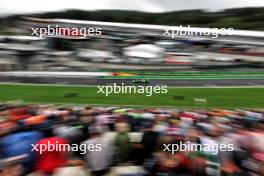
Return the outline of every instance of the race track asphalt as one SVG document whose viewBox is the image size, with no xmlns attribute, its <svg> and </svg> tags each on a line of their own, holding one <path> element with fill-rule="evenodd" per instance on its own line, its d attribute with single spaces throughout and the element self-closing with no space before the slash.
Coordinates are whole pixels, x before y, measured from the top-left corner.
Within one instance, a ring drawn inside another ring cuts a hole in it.
<svg viewBox="0 0 264 176">
<path fill-rule="evenodd" d="M 0 82 L 24 83 L 43 84 L 50 84 L 73 85 L 101 85 L 112 84 L 114 83 L 119 84 L 123 83 L 126 85 L 135 85 L 133 84 L 131 79 L 103 79 L 97 78 L 75 77 L 37 77 L 7 76 L 0 76 Z M 179 86 L 191 86 L 189 87 L 196 86 L 264 86 L 264 79 L 151 79 L 150 84 L 151 85 L 156 85 Z"/>
</svg>

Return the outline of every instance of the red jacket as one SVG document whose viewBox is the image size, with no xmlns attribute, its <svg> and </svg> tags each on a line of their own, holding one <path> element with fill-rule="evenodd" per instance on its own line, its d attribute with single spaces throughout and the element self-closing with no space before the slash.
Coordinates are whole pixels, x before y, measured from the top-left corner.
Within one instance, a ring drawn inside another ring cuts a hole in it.
<svg viewBox="0 0 264 176">
<path fill-rule="evenodd" d="M 36 169 L 41 172 L 46 173 L 48 174 L 53 173 L 54 170 L 65 165 L 67 161 L 68 155 L 67 156 L 68 150 L 69 149 L 62 147 L 60 149 L 59 145 L 64 144 L 68 145 L 69 143 L 65 139 L 57 137 L 52 137 L 48 138 L 45 138 L 40 140 L 36 145 L 38 156 L 36 165 Z M 55 145 L 55 149 L 53 150 L 51 149 L 53 149 L 52 145 Z M 51 146 L 49 150 L 48 149 L 49 144 Z M 44 150 L 45 146 L 47 150 L 44 151 Z M 42 151 L 39 150 L 42 148 Z M 57 149 L 56 147 L 57 145 Z"/>
</svg>

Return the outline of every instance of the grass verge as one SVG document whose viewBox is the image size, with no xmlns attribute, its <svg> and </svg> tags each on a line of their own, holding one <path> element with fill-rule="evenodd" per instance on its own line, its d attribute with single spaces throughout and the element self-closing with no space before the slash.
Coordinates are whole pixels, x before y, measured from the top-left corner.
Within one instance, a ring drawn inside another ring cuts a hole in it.
<svg viewBox="0 0 264 176">
<path fill-rule="evenodd" d="M 0 93 L 1 91 L 0 100 L 2 102 L 16 100 L 21 100 L 25 102 L 52 103 L 65 104 L 63 103 L 77 104 L 110 105 L 118 105 L 157 106 L 183 107 L 194 108 L 259 108 L 264 108 L 264 88 L 198 88 L 169 88 L 168 93 L 166 94 L 153 94 L 153 96 L 148 97 L 142 94 L 112 94 L 107 97 L 103 94 L 97 94 L 97 87 L 73 86 L 33 85 L 16 85 L 2 84 L 0 87 Z M 206 99 L 207 102 L 194 101 L 194 99 Z M 72 96 L 66 96 L 68 95 L 74 95 Z"/>
</svg>

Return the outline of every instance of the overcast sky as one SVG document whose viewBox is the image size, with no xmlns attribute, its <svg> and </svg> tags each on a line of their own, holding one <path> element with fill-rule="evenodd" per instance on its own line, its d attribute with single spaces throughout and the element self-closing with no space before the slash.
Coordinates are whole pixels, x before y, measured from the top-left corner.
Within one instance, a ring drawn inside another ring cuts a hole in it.
<svg viewBox="0 0 264 176">
<path fill-rule="evenodd" d="M 193 9 L 221 10 L 221 9 L 239 7 L 264 7 L 264 0 L 0 0 L 0 15 L 7 14 L 24 13 L 39 12 L 54 11 L 68 9 L 96 10 L 101 9 L 113 9 L 132 10 L 136 10 L 152 12 L 160 12 L 176 10 Z"/>
</svg>

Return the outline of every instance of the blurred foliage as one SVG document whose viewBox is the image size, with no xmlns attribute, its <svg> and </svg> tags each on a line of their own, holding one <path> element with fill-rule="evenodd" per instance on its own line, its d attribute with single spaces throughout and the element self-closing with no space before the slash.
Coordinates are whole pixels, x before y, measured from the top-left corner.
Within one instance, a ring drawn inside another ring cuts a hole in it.
<svg viewBox="0 0 264 176">
<path fill-rule="evenodd" d="M 154 13 L 135 11 L 111 10 L 84 11 L 82 10 L 70 10 L 55 12 L 51 12 L 38 14 L 26 15 L 29 16 L 43 18 L 61 18 L 68 19 L 89 20 L 94 21 L 117 22 L 129 23 L 152 24 L 177 25 L 190 25 L 193 27 L 221 27 L 238 29 L 255 30 L 264 30 L 264 8 L 238 8 L 234 9 L 229 9 L 221 11 L 213 12 L 206 11 L 202 10 L 194 10 L 176 11 L 161 13 Z M 13 19 L 19 16 L 19 15 L 8 17 L 8 19 Z"/>
<path fill-rule="evenodd" d="M 224 11 L 216 12 L 208 12 L 201 10 L 197 10 L 177 11 L 162 13 L 151 13 L 135 11 L 108 10 L 88 11 L 73 10 L 69 10 L 62 12 L 53 12 L 42 14 L 37 14 L 36 16 L 44 18 L 63 18 L 70 19 L 91 20 L 96 21 L 117 22 L 132 23 L 153 24 L 176 25 L 188 25 L 200 27 L 229 27 L 239 29 L 264 30 L 264 8 L 240 8 L 238 9 L 229 9 Z"/>
</svg>

